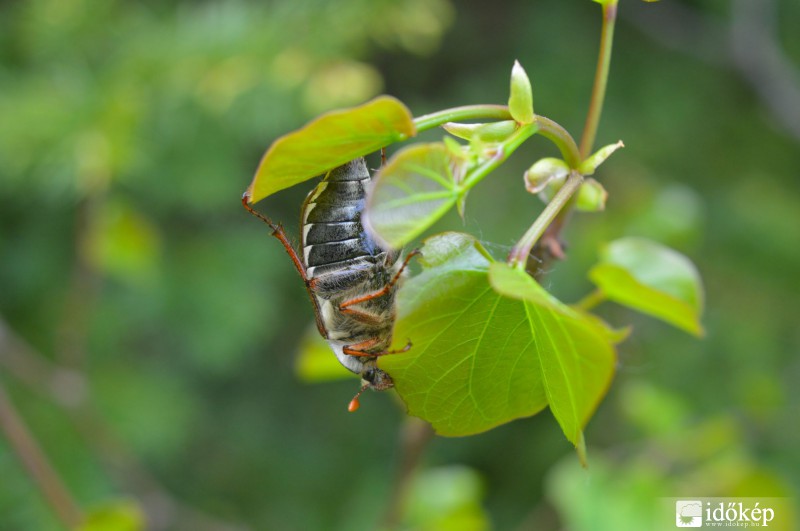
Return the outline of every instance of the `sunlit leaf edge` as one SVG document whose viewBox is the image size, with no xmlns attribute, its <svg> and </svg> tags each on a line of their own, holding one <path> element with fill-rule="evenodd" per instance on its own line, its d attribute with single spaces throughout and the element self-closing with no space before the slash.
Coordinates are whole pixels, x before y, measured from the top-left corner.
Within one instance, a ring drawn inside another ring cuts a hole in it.
<svg viewBox="0 0 800 531">
<path fill-rule="evenodd" d="M 280 137 L 272 143 L 262 158 L 246 193 L 249 203 L 253 204 L 277 192 L 322 174 L 331 169 L 359 157 L 366 155 L 390 144 L 415 136 L 416 130 L 411 113 L 404 104 L 392 96 L 382 95 L 371 100 L 362 105 L 346 109 L 330 111 L 314 119 L 301 128 Z M 372 135 L 364 134 L 360 137 L 340 138 L 324 134 L 321 141 L 316 137 L 330 129 L 345 128 L 355 118 L 370 119 L 382 108 L 383 115 L 391 114 L 390 118 L 376 121 L 384 128 Z M 281 165 L 301 165 L 301 170 L 285 175 L 281 173 Z M 325 149 L 332 150 L 332 156 L 314 162 L 313 154 Z"/>
<path fill-rule="evenodd" d="M 641 283 L 685 301 L 701 315 L 704 305 L 704 290 L 701 276 L 696 266 L 690 258 L 676 250 L 652 239 L 634 236 L 628 236 L 605 243 L 600 250 L 600 263 L 610 263 L 621 266 L 626 269 Z M 671 291 L 670 285 L 661 286 L 651 279 L 647 279 L 649 267 L 664 268 L 665 264 L 669 266 L 670 272 L 669 279 L 671 285 L 678 278 L 685 287 L 691 287 L 688 299 L 683 293 Z M 633 264 L 630 263 L 631 256 L 637 257 Z M 642 255 L 647 261 L 642 263 Z M 676 274 L 680 272 L 680 280 Z"/>
<path fill-rule="evenodd" d="M 639 282 L 628 270 L 621 266 L 608 263 L 602 263 L 594 266 L 589 272 L 589 279 L 612 301 L 661 320 L 698 337 L 702 337 L 705 332 L 700 322 L 699 311 L 683 300 Z M 630 296 L 631 291 L 639 291 L 639 296 Z"/>
</svg>

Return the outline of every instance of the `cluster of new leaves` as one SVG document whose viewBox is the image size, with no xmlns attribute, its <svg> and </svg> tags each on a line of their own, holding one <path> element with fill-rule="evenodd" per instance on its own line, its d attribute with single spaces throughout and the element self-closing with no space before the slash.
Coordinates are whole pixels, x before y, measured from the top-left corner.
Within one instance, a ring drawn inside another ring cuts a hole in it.
<svg viewBox="0 0 800 531">
<path fill-rule="evenodd" d="M 529 416 L 549 407 L 567 437 L 584 456 L 583 429 L 608 388 L 616 365 L 615 346 L 628 332 L 613 330 L 593 314 L 555 299 L 524 271 L 524 264 L 496 262 L 471 235 L 445 232 L 428 238 L 422 248 L 422 273 L 408 280 L 399 293 L 395 337 L 400 348 L 410 338 L 414 347 L 405 354 L 380 358 L 379 365 L 393 376 L 397 391 L 411 414 L 427 421 L 442 435 L 467 435 L 482 432 L 514 419 Z M 477 109 L 495 120 L 481 124 L 448 122 L 447 117 L 471 117 L 463 108 L 415 119 L 400 101 L 384 96 L 355 109 L 329 113 L 275 142 L 265 155 L 247 194 L 251 203 L 387 145 L 414 136 L 419 129 L 440 125 L 465 145 L 448 136 L 443 142 L 409 145 L 398 151 L 376 174 L 363 217 L 364 224 L 386 247 L 399 248 L 414 240 L 453 206 L 463 212 L 467 192 L 508 158 L 519 145 L 538 132 L 558 141 L 564 159 L 541 159 L 526 173 L 525 186 L 548 202 L 570 173 L 589 176 L 620 144 L 610 145 L 581 161 L 568 134 L 551 120 L 534 114 L 531 86 L 522 68 L 515 63 L 508 107 L 487 106 Z M 691 263 L 684 257 L 651 241 L 627 239 L 609 243 L 589 275 L 601 297 L 649 314 L 698 335 L 702 298 L 699 276 Z M 586 179 L 578 189 L 578 204 L 583 196 L 584 210 L 600 209 L 606 193 L 596 181 Z"/>
</svg>

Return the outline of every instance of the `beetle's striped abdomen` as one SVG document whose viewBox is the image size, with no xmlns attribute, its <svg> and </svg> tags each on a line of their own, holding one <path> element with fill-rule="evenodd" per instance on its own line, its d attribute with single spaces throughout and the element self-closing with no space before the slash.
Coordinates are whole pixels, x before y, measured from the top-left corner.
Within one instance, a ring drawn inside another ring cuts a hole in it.
<svg viewBox="0 0 800 531">
<path fill-rule="evenodd" d="M 384 250 L 379 248 L 364 230 L 361 221 L 361 214 L 364 208 L 366 189 L 371 179 L 364 158 L 358 158 L 329 172 L 324 179 L 309 195 L 302 213 L 303 239 L 303 257 L 310 279 L 326 272 L 365 262 L 375 263 L 377 257 L 383 257 Z"/>
</svg>

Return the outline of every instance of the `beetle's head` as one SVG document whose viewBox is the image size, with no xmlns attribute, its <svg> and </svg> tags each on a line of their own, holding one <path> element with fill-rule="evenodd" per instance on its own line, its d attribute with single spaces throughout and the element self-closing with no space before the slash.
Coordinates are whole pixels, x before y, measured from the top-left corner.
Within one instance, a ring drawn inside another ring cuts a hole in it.
<svg viewBox="0 0 800 531">
<path fill-rule="evenodd" d="M 380 391 L 388 389 L 394 386 L 394 383 L 390 375 L 384 371 L 376 367 L 367 367 L 361 374 L 361 382 L 363 387 Z"/>
<path fill-rule="evenodd" d="M 359 397 L 365 390 L 370 389 L 381 391 L 393 387 L 394 383 L 390 375 L 384 371 L 374 366 L 368 366 L 360 373 L 362 386 L 359 391 L 349 404 L 348 410 L 352 412 L 356 411 L 360 407 Z"/>
</svg>

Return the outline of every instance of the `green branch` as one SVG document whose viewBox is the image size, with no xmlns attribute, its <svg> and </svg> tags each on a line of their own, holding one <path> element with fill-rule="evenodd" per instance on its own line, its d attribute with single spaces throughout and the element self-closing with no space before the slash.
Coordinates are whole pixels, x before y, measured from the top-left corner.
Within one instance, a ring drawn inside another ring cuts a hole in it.
<svg viewBox="0 0 800 531">
<path fill-rule="evenodd" d="M 539 134 L 553 142 L 559 149 L 565 162 L 573 169 L 577 168 L 583 158 L 574 139 L 564 128 L 554 121 L 542 116 L 537 115 L 534 123 L 539 124 Z"/>
<path fill-rule="evenodd" d="M 606 91 L 607 82 L 611 58 L 614 30 L 617 11 L 617 0 L 608 0 L 602 4 L 603 14 L 600 48 L 589 109 L 581 140 L 580 149 L 581 158 L 587 158 L 591 153 L 598 128 Z"/>
<path fill-rule="evenodd" d="M 73 529 L 79 525 L 83 518 L 80 510 L 67 489 L 17 412 L 4 389 L 0 383 L 0 427 L 8 441 L 9 445 L 16 454 L 22 464 L 36 485 L 63 525 L 69 529 Z"/>
<path fill-rule="evenodd" d="M 421 116 L 413 120 L 418 132 L 424 131 L 441 126 L 449 122 L 469 120 L 508 120 L 512 119 L 507 106 L 486 104 L 487 105 L 474 105 L 452 108 Z M 576 168 L 582 160 L 577 144 L 570 134 L 558 123 L 544 116 L 535 115 L 534 122 L 538 127 L 538 132 L 557 146 L 565 160 L 571 168 Z M 518 131 L 522 131 L 529 125 L 520 127 Z M 522 141 L 532 135 L 528 134 Z"/>
<path fill-rule="evenodd" d="M 461 187 L 464 190 L 469 190 L 487 175 L 502 164 L 522 143 L 536 133 L 538 128 L 535 123 L 519 127 L 515 132 L 498 147 L 497 155 L 491 158 L 473 171 L 469 173 Z"/>
<path fill-rule="evenodd" d="M 534 246 L 550 224 L 568 203 L 583 181 L 583 176 L 578 172 L 572 169 L 566 181 L 520 240 L 514 247 L 509 255 L 508 260 L 509 265 L 524 270 L 529 256 Z"/>
<path fill-rule="evenodd" d="M 580 310 L 587 312 L 591 310 L 608 299 L 607 295 L 601 289 L 596 289 L 590 293 L 573 305 Z"/>
<path fill-rule="evenodd" d="M 617 12 L 617 0 L 606 0 L 601 2 L 603 16 L 600 47 L 589 109 L 586 120 L 577 157 L 579 161 L 576 165 L 565 159 L 573 169 L 590 155 L 595 139 L 598 128 L 605 95 L 610 64 L 614 30 Z M 569 217 L 572 207 L 571 203 L 563 206 L 552 221 L 538 237 L 544 236 L 547 243 L 537 250 L 536 255 L 540 262 L 544 263 L 551 259 L 552 255 L 559 256 L 560 251 L 559 236 Z"/>
<path fill-rule="evenodd" d="M 507 106 L 503 105 L 497 105 L 486 104 L 482 105 L 471 105 L 447 109 L 419 117 L 413 120 L 415 126 L 418 132 L 425 131 L 442 125 L 448 122 L 468 120 L 508 120 L 512 119 Z"/>
</svg>

